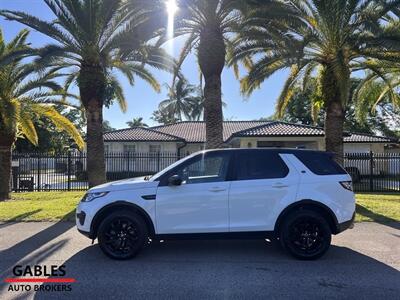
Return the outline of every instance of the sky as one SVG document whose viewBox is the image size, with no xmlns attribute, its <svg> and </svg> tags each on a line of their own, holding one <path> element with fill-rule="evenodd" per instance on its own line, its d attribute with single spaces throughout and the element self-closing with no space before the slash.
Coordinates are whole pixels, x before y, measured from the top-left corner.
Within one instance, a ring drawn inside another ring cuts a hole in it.
<svg viewBox="0 0 400 300">
<path fill-rule="evenodd" d="M 251 96 L 246 99 L 240 94 L 240 88 L 238 80 L 235 77 L 232 69 L 225 68 L 222 75 L 222 86 L 223 100 L 227 105 L 224 111 L 224 118 L 230 120 L 252 120 L 270 116 L 274 113 L 275 103 L 288 73 L 287 71 L 282 71 L 278 72 L 272 76 L 262 84 L 261 89 L 255 91 Z M 125 97 L 128 103 L 128 109 L 124 114 L 116 103 L 109 108 L 104 108 L 104 119 L 109 121 L 112 127 L 119 129 L 127 127 L 126 122 L 137 117 L 142 117 L 147 124 L 151 126 L 157 124 L 151 118 L 153 111 L 157 109 L 159 102 L 167 98 L 167 91 L 165 86 L 160 93 L 155 92 L 147 83 L 136 77 L 135 86 L 130 86 L 124 77 L 117 73 L 116 74 L 121 81 L 124 89 Z M 0 0 L 0 9 L 5 9 L 23 11 L 33 15 L 42 19 L 51 20 L 55 17 L 42 0 Z M 195 56 L 191 53 L 182 67 L 184 76 L 188 79 L 189 83 L 199 85 L 199 69 Z M 0 16 L 0 27 L 7 42 L 26 26 L 14 21 L 8 21 Z M 54 42 L 53 40 L 31 29 L 31 33 L 27 40 L 35 47 L 39 47 Z M 165 83 L 170 84 L 172 79 L 171 74 L 162 71 L 151 70 L 161 85 Z M 182 41 L 175 41 L 173 47 L 175 57 L 179 52 Z M 172 45 L 167 45 L 168 49 Z"/>
</svg>

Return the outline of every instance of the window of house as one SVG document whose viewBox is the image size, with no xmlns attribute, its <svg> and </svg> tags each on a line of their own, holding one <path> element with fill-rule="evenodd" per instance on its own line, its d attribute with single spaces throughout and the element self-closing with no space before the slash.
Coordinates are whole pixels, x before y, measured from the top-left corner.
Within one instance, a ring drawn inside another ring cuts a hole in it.
<svg viewBox="0 0 400 300">
<path fill-rule="evenodd" d="M 109 153 L 110 151 L 110 145 L 104 145 L 104 149 L 105 153 Z"/>
<path fill-rule="evenodd" d="M 123 152 L 125 153 L 129 153 L 133 152 L 132 153 L 136 151 L 136 147 L 135 145 L 131 145 L 127 144 L 128 145 L 123 145 Z"/>
<path fill-rule="evenodd" d="M 149 149 L 150 159 L 152 161 L 156 160 L 159 155 L 161 151 L 161 145 L 149 145 Z"/>
<path fill-rule="evenodd" d="M 155 154 L 161 152 L 161 145 L 149 145 L 149 151 L 151 154 Z"/>
</svg>

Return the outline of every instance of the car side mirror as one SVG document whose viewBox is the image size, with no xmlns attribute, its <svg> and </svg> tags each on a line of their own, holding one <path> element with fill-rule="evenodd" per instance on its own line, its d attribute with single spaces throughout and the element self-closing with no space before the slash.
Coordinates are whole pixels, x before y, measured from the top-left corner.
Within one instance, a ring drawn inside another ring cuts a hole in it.
<svg viewBox="0 0 400 300">
<path fill-rule="evenodd" d="M 170 177 L 169 176 L 168 181 L 169 185 L 178 186 L 182 184 L 182 180 L 180 176 L 178 175 L 174 175 Z"/>
</svg>

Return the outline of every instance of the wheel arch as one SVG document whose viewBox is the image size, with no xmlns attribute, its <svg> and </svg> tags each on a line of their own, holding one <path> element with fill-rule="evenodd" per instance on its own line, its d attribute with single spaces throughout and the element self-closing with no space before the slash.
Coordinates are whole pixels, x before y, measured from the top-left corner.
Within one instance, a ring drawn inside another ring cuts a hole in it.
<svg viewBox="0 0 400 300">
<path fill-rule="evenodd" d="M 120 200 L 122 201 L 117 201 L 107 205 L 100 209 L 95 215 L 91 223 L 90 234 L 89 236 L 92 240 L 96 238 L 98 229 L 101 222 L 106 216 L 113 212 L 121 209 L 128 210 L 137 214 L 141 216 L 144 220 L 148 228 L 150 236 L 152 238 L 155 234 L 155 230 L 153 222 L 149 215 L 144 209 L 137 205 L 126 201 Z"/>
<path fill-rule="evenodd" d="M 319 213 L 326 219 L 327 219 L 330 227 L 333 234 L 339 233 L 339 224 L 335 214 L 328 206 L 320 202 L 313 200 L 309 199 L 305 199 L 293 203 L 284 209 L 279 215 L 275 224 L 274 231 L 275 233 L 279 232 L 280 227 L 286 216 L 295 211 L 306 209 L 309 209 Z"/>
</svg>

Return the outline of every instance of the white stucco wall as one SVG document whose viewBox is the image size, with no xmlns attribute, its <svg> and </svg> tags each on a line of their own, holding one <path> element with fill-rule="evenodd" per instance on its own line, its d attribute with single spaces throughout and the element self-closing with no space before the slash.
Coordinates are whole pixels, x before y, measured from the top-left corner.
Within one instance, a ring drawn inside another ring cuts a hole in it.
<svg viewBox="0 0 400 300">
<path fill-rule="evenodd" d="M 200 143 L 191 143 L 193 144 L 188 144 L 184 147 L 181 150 L 181 154 L 184 155 L 190 154 L 199 151 L 204 150 L 205 146 L 204 144 Z"/>
<path fill-rule="evenodd" d="M 377 153 L 384 153 L 384 144 L 380 143 L 345 143 L 344 146 L 344 152 L 347 153 L 364 153 L 372 151 L 372 152 Z"/>
<path fill-rule="evenodd" d="M 247 147 L 256 148 L 257 146 L 257 141 L 283 142 L 283 147 L 289 147 L 304 146 L 308 149 L 313 149 L 324 150 L 324 141 L 322 137 L 313 138 L 309 137 L 285 138 L 279 137 L 273 138 L 241 138 L 230 142 L 235 143 L 241 148 L 249 148 Z M 138 152 L 145 153 L 149 152 L 150 145 L 161 145 L 161 152 L 177 152 L 179 145 L 175 142 L 104 142 L 109 152 L 123 152 L 124 145 L 135 145 L 135 151 Z M 344 143 L 344 152 L 351 153 L 363 153 L 371 151 L 377 153 L 381 153 L 385 152 L 384 145 L 383 143 Z M 204 144 L 198 143 L 189 143 L 181 149 L 181 154 L 193 153 L 204 149 Z"/>
<path fill-rule="evenodd" d="M 177 143 L 175 142 L 105 142 L 105 146 L 110 148 L 107 150 L 110 152 L 123 152 L 124 146 L 125 145 L 135 145 L 135 152 L 145 153 L 149 152 L 150 145 L 160 145 L 161 147 L 161 152 L 171 152 L 175 153 L 177 150 Z"/>
<path fill-rule="evenodd" d="M 272 147 L 276 143 L 282 143 L 281 147 L 288 147 L 292 148 L 299 147 L 305 147 L 306 149 L 310 149 L 323 150 L 323 137 L 270 137 L 266 138 L 260 137 L 253 137 L 249 138 L 240 138 L 240 148 L 257 148 L 257 141 L 267 142 L 271 142 Z"/>
</svg>

